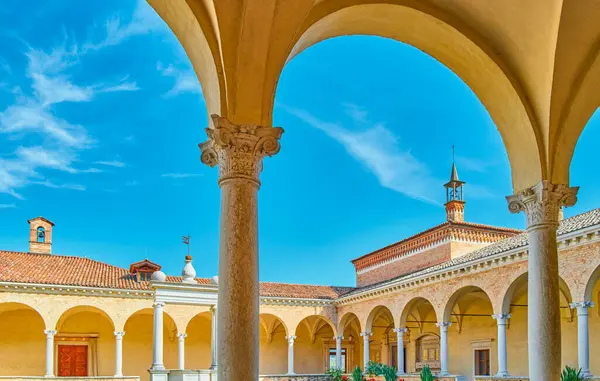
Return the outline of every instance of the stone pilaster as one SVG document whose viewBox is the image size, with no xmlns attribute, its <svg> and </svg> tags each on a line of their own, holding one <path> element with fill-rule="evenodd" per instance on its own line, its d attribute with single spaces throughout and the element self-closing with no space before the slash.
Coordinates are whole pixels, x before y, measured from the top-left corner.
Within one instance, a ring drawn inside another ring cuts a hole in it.
<svg viewBox="0 0 600 381">
<path fill-rule="evenodd" d="M 296 337 L 297 336 L 288 336 L 286 338 L 288 342 L 288 370 L 287 374 L 289 375 L 293 375 L 295 374 L 294 367 L 294 344 Z"/>
<path fill-rule="evenodd" d="M 509 209 L 512 213 L 524 212 L 526 216 L 529 247 L 528 264 L 528 327 L 529 370 L 530 380 L 535 381 L 558 381 L 561 367 L 561 348 L 559 292 L 558 257 L 556 241 L 556 233 L 558 226 L 559 211 L 561 207 L 571 206 L 576 203 L 578 188 L 565 185 L 556 185 L 545 180 L 532 187 L 524 190 L 515 195 L 507 197 Z"/>
<path fill-rule="evenodd" d="M 588 310 L 594 306 L 593 302 L 589 301 L 585 301 L 581 302 L 575 302 L 570 304 L 570 307 L 577 310 L 578 322 L 578 365 L 581 370 L 581 375 L 586 378 L 592 376 L 589 367 L 589 339 L 588 316 Z"/>
<path fill-rule="evenodd" d="M 275 155 L 280 149 L 279 141 L 284 129 L 265 126 L 249 125 L 236 125 L 217 115 L 212 115 L 213 127 L 206 129 L 209 141 L 199 144 L 202 162 L 212 167 L 219 165 L 219 184 L 222 190 L 221 207 L 220 249 L 219 272 L 217 349 L 218 353 L 218 377 L 220 381 L 247 380 L 256 380 L 258 376 L 259 322 L 258 243 L 257 193 L 260 186 L 259 176 L 262 170 L 264 157 Z"/>
</svg>

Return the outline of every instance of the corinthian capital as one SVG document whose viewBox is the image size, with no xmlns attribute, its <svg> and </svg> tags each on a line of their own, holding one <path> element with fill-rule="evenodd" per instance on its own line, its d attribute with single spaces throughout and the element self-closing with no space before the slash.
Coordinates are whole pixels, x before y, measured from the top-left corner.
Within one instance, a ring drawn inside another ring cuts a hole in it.
<svg viewBox="0 0 600 381">
<path fill-rule="evenodd" d="M 219 165 L 219 183 L 232 178 L 244 178 L 254 181 L 259 184 L 259 176 L 262 169 L 262 159 L 266 156 L 272 156 L 279 152 L 280 146 L 279 140 L 283 132 L 283 128 L 253 125 L 237 125 L 230 122 L 225 118 L 215 114 L 211 115 L 214 127 L 206 129 L 208 140 L 198 145 L 201 151 L 201 161 L 210 166 Z"/>
<path fill-rule="evenodd" d="M 559 208 L 564 207 L 573 206 L 577 200 L 577 194 L 579 187 L 572 187 L 562 184 L 556 185 L 546 180 L 543 180 L 535 186 L 524 190 L 514 195 L 507 197 L 508 206 L 511 213 L 525 212 L 527 221 L 527 228 L 542 224 L 558 224 Z"/>
</svg>

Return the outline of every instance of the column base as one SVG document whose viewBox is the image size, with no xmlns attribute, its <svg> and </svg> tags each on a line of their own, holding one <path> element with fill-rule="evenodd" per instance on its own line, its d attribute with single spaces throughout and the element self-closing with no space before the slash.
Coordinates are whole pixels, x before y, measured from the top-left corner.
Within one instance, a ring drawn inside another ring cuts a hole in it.
<svg viewBox="0 0 600 381">
<path fill-rule="evenodd" d="M 510 377 L 510 375 L 508 371 L 499 371 L 496 375 L 496 377 Z"/>
<path fill-rule="evenodd" d="M 405 376 L 408 374 L 405 372 L 401 372 L 399 371 L 395 374 L 398 376 Z"/>
<path fill-rule="evenodd" d="M 151 368 L 149 369 L 152 371 L 156 370 L 161 371 L 159 370 L 164 370 L 166 369 L 164 365 L 165 364 L 152 364 Z"/>
<path fill-rule="evenodd" d="M 589 370 L 589 369 L 585 370 L 582 370 L 581 377 L 585 378 L 589 378 L 593 377 L 593 375 Z"/>
<path fill-rule="evenodd" d="M 114 377 L 123 377 L 123 374 L 115 374 Z"/>
<path fill-rule="evenodd" d="M 440 377 L 444 377 L 452 375 L 447 371 L 442 371 L 444 372 L 441 372 L 437 375 Z"/>
</svg>

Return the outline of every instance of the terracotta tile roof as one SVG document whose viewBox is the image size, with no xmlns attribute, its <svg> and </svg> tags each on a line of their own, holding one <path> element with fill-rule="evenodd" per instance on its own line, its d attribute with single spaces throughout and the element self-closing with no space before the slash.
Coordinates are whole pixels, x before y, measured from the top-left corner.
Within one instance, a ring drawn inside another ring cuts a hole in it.
<svg viewBox="0 0 600 381">
<path fill-rule="evenodd" d="M 355 289 L 356 288 L 350 287 L 320 286 L 316 285 L 291 284 L 267 282 L 260 282 L 260 295 L 267 297 L 282 297 L 299 298 L 322 299 L 335 299 Z"/>
<path fill-rule="evenodd" d="M 62 285 L 108 288 L 139 290 L 149 290 L 149 282 L 137 282 L 132 274 L 126 269 L 87 258 L 72 256 L 37 254 L 22 252 L 0 251 L 0 282 L 11 282 Z M 318 286 L 264 282 L 261 286 L 261 295 L 275 297 L 309 298 L 316 299 L 334 299 L 354 288 L 342 287 Z M 181 283 L 183 277 L 167 276 L 166 282 Z M 212 284 L 212 280 L 208 278 L 196 278 L 199 284 Z"/>
<path fill-rule="evenodd" d="M 348 294 L 364 291 L 401 280 L 407 280 L 421 276 L 458 265 L 464 264 L 515 249 L 520 248 L 525 248 L 528 244 L 527 237 L 527 233 L 523 232 L 522 233 L 491 244 L 483 248 L 434 266 L 408 274 L 353 290 Z M 596 225 L 600 225 L 600 207 L 587 212 L 562 220 L 557 231 L 558 236 L 570 233 L 577 230 Z"/>
<path fill-rule="evenodd" d="M 0 251 L 0 281 L 8 282 L 65 285 L 121 289 L 142 290 L 149 289 L 149 282 L 137 282 L 132 274 L 126 269 L 87 258 L 72 256 L 27 253 L 23 252 Z M 168 276 L 167 280 L 171 282 L 181 282 L 181 277 Z M 210 279 L 197 278 L 199 284 L 211 284 Z"/>
</svg>

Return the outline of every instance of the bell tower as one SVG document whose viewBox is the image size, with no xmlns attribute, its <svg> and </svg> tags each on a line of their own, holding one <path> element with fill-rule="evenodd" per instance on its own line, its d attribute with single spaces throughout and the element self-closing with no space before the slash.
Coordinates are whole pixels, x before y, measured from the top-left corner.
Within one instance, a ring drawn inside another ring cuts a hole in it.
<svg viewBox="0 0 600 381">
<path fill-rule="evenodd" d="M 38 217 L 28 221 L 30 228 L 29 251 L 30 253 L 43 254 L 51 254 L 52 250 L 52 231 L 54 223 L 43 217 Z"/>
<path fill-rule="evenodd" d="M 445 205 L 446 211 L 447 221 L 454 222 L 464 222 L 464 207 L 465 203 L 463 191 L 464 182 L 459 180 L 456 167 L 454 160 L 454 146 L 453 148 L 453 160 L 450 181 L 443 186 L 446 188 L 446 201 Z"/>
</svg>

